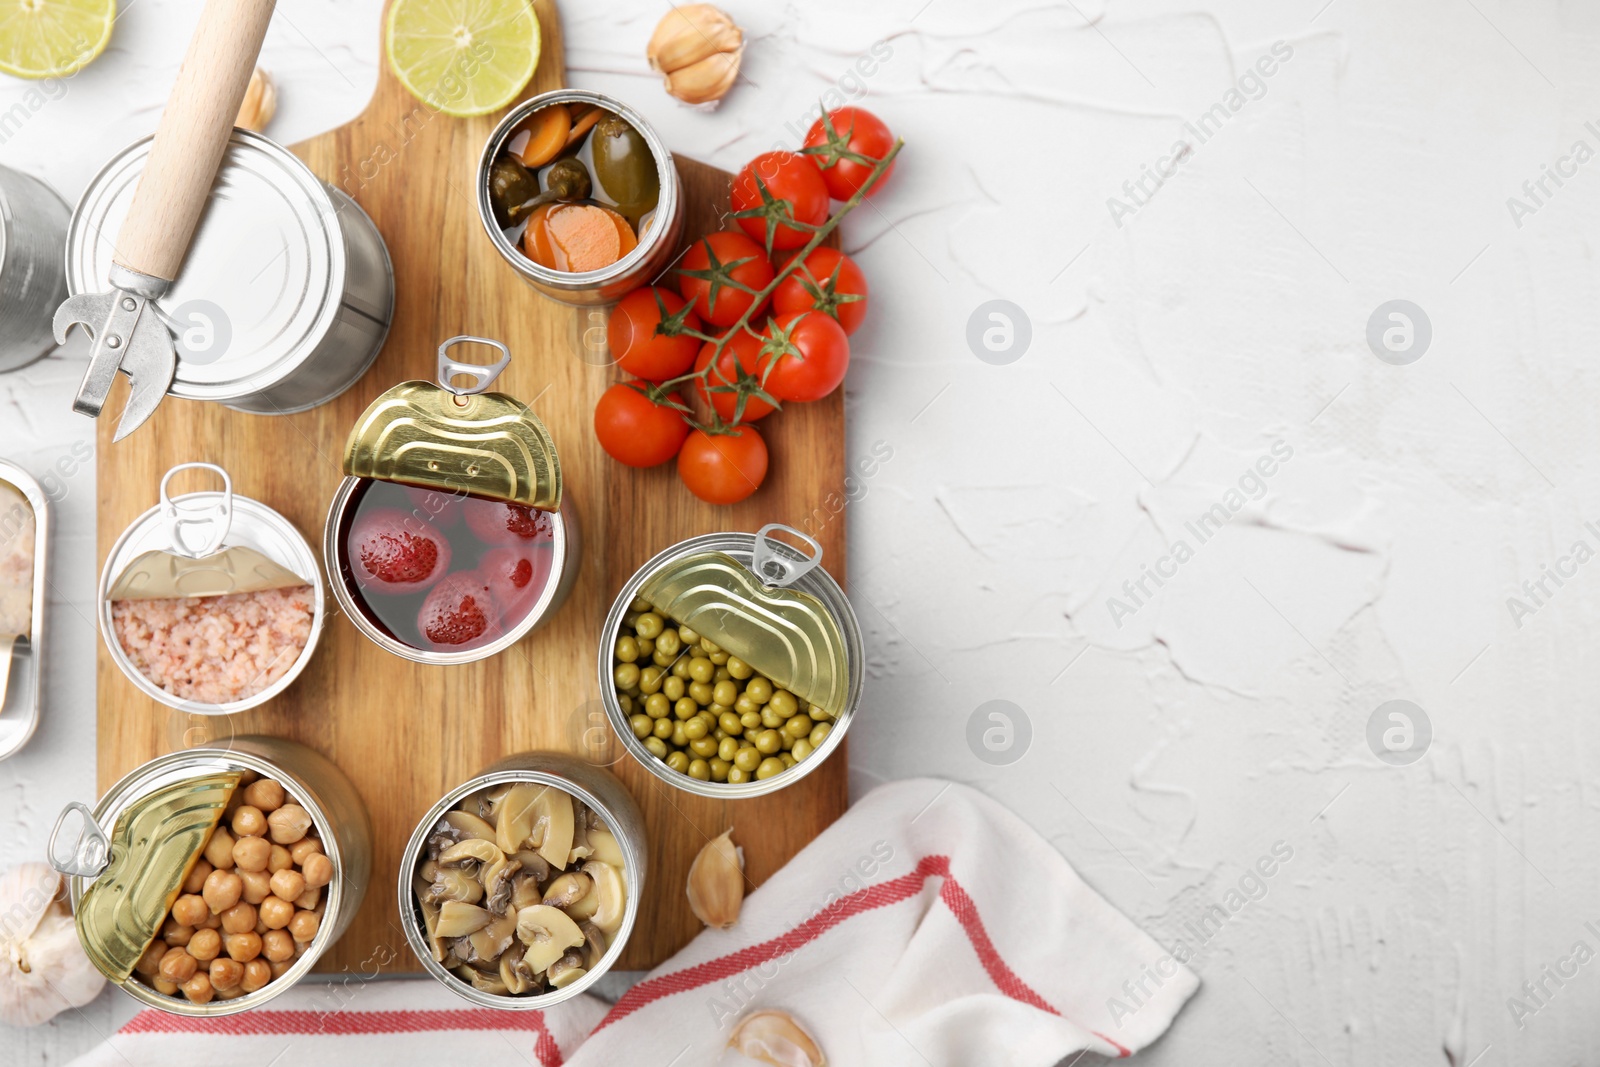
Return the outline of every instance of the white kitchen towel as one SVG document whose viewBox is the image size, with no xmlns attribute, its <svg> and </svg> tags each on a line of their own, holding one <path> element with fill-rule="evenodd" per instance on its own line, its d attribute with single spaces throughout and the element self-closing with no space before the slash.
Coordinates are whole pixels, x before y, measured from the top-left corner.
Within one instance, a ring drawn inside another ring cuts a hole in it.
<svg viewBox="0 0 1600 1067">
<path fill-rule="evenodd" d="M 81 1067 L 167 1067 L 175 1061 L 289 1065 L 363 1062 L 431 1067 L 473 1056 L 552 1067 L 717 1064 L 740 1016 L 764 1008 L 786 1010 L 813 1033 L 834 1067 L 880 1067 L 887 1065 L 1052 1067 L 1084 1049 L 1112 1057 L 1129 1055 L 1158 1038 L 1199 984 L 1197 977 L 1084 883 L 1055 850 L 1024 822 L 973 788 L 920 778 L 888 784 L 872 792 L 749 897 L 734 929 L 708 930 L 610 1006 L 586 996 L 542 1011 L 505 1012 L 470 1007 L 429 980 L 303 984 L 258 1010 L 217 1020 L 196 1020 L 144 1010 L 105 1044 L 75 1062 Z"/>
</svg>

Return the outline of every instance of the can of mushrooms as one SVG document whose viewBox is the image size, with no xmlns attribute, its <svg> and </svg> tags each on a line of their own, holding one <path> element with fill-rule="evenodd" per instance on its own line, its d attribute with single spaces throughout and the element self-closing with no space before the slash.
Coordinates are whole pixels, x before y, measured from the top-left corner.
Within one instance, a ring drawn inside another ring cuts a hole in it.
<svg viewBox="0 0 1600 1067">
<path fill-rule="evenodd" d="M 419 822 L 402 855 L 397 886 L 400 920 L 410 946 L 428 973 L 463 999 L 488 1008 L 527 1010 L 545 1008 L 582 993 L 617 961 L 636 922 L 647 871 L 646 833 L 640 809 L 616 777 L 570 754 L 535 752 L 508 757 L 446 794 Z"/>
<path fill-rule="evenodd" d="M 200 748 L 168 754 L 140 766 L 112 786 L 93 809 L 77 801 L 66 806 L 50 835 L 50 862 L 69 882 L 78 937 L 91 962 L 112 982 L 146 1006 L 184 1016 L 221 1016 L 257 1008 L 297 983 L 345 932 L 360 906 L 369 881 L 372 855 L 370 819 L 350 781 L 327 758 L 303 746 L 277 737 L 237 737 L 225 748 Z"/>
<path fill-rule="evenodd" d="M 862 701 L 864 649 L 858 622 L 848 597 L 822 565 L 822 547 L 813 537 L 790 527 L 771 523 L 755 533 L 710 533 L 670 546 L 642 566 L 621 588 L 605 620 L 599 645 L 598 682 L 607 716 L 629 754 L 665 783 L 703 796 L 733 799 L 765 795 L 799 781 L 842 747 L 844 735 Z M 808 552 L 776 537 L 777 533 L 801 543 Z"/>
</svg>

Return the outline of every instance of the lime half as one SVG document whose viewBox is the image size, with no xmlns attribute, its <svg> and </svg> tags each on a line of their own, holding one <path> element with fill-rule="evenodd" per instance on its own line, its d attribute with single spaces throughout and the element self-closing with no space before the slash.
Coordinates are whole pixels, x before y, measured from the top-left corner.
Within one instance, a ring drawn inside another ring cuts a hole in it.
<svg viewBox="0 0 1600 1067">
<path fill-rule="evenodd" d="M 0 0 L 0 72 L 28 79 L 61 78 L 77 72 L 101 54 L 110 38 L 116 12 L 116 0 Z"/>
<path fill-rule="evenodd" d="M 528 0 L 394 0 L 389 12 L 386 41 L 390 67 L 408 91 L 432 109 L 454 116 L 474 116 L 497 110 L 515 100 L 532 77 L 540 55 L 541 39 L 539 21 Z"/>
</svg>

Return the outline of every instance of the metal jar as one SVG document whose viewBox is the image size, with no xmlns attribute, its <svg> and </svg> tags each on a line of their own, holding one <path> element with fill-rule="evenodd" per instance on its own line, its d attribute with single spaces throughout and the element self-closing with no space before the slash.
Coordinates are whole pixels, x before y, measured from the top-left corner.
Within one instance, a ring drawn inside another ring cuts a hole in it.
<svg viewBox="0 0 1600 1067">
<path fill-rule="evenodd" d="M 23 498 L 0 510 L 0 570 L 22 549 L 22 533 L 31 527 L 31 584 L 27 591 L 29 607 L 25 630 L 18 634 L 8 633 L 11 612 L 0 606 L 0 652 L 0 761 L 15 754 L 31 739 L 39 723 L 43 694 L 43 665 L 45 624 L 49 589 L 48 571 L 50 560 L 50 499 L 42 487 L 30 474 L 10 462 L 0 459 L 0 485 L 12 488 Z"/>
<path fill-rule="evenodd" d="M 67 288 L 63 268 L 63 250 L 70 212 L 65 203 L 47 184 L 27 175 L 0 165 L 0 372 L 20 368 L 48 354 L 55 346 L 51 323 L 55 307 L 67 296 Z"/>
<path fill-rule="evenodd" d="M 69 877 L 71 899 L 75 912 L 90 880 L 109 863 L 109 833 L 120 814 L 139 799 L 167 785 L 218 772 L 243 769 L 278 781 L 310 815 L 333 869 L 333 878 L 326 890 L 322 924 L 309 946 L 285 974 L 255 992 L 230 1000 L 196 1004 L 182 998 L 165 996 L 133 976 L 115 983 L 141 1004 L 182 1016 L 217 1017 L 256 1008 L 292 987 L 314 967 L 319 957 L 345 933 L 360 906 L 370 880 L 373 838 L 368 813 L 348 778 L 326 757 L 297 743 L 279 738 L 249 736 L 234 738 L 226 748 L 198 748 L 165 755 L 140 766 L 112 786 L 92 810 L 80 802 L 71 802 L 59 817 L 50 837 L 50 860 L 55 869 Z M 63 829 L 73 811 L 83 819 L 76 841 L 63 841 Z"/>
<path fill-rule="evenodd" d="M 512 108 L 490 134 L 479 163 L 476 179 L 479 214 L 486 233 L 502 257 L 539 291 L 560 302 L 576 306 L 611 304 L 636 287 L 650 283 L 668 267 L 676 254 L 683 228 L 683 197 L 677 169 L 661 138 L 637 110 L 613 98 L 584 90 L 562 89 L 538 95 Z M 498 225 L 492 210 L 489 182 L 490 168 L 527 116 L 552 103 L 597 105 L 625 119 L 642 135 L 656 162 L 661 187 L 654 220 L 632 252 L 601 270 L 573 273 L 547 269 L 531 261 Z"/>
<path fill-rule="evenodd" d="M 388 331 L 394 302 L 392 269 L 384 243 L 368 216 L 344 192 L 319 180 L 297 157 L 265 136 L 235 128 L 179 276 L 156 306 L 174 337 L 179 358 L 170 396 L 221 403 L 237 410 L 261 414 L 287 414 L 314 407 L 336 397 L 359 379 L 378 354 Z M 72 294 L 106 291 L 118 232 L 151 149 L 146 137 L 115 156 L 93 179 L 75 209 L 67 236 L 66 275 Z"/>
<path fill-rule="evenodd" d="M 107 557 L 98 586 L 97 605 L 100 630 L 113 662 L 142 693 L 175 710 L 205 715 L 225 715 L 244 711 L 268 702 L 290 686 L 306 666 L 315 651 L 325 619 L 326 601 L 324 585 L 313 549 L 296 527 L 279 512 L 253 499 L 234 494 L 226 472 L 213 464 L 183 464 L 168 471 L 159 488 L 160 503 L 136 518 L 113 545 Z M 148 679 L 127 655 L 116 635 L 110 592 L 125 568 L 143 553 L 153 550 L 170 551 L 175 547 L 171 523 L 184 514 L 225 512 L 231 516 L 222 531 L 213 531 L 217 547 L 241 545 L 255 549 L 305 580 L 312 588 L 314 615 L 307 643 L 294 664 L 272 685 L 244 699 L 221 704 L 208 704 L 177 698 Z M 223 491 L 203 491 L 168 497 L 167 485 L 174 472 L 188 468 L 207 468 L 225 479 Z"/>
<path fill-rule="evenodd" d="M 419 822 L 402 854 L 397 883 L 400 921 L 410 947 L 429 974 L 463 999 L 485 1007 L 512 1010 L 544 1009 L 582 993 L 612 967 L 621 954 L 637 920 L 647 875 L 648 853 L 645 825 L 637 803 L 613 775 L 573 755 L 551 752 L 530 752 L 507 757 L 446 794 Z M 594 811 L 611 831 L 622 850 L 625 862 L 623 876 L 628 896 L 624 918 L 599 965 L 568 986 L 539 995 L 506 996 L 485 992 L 460 979 L 433 958 L 412 883 L 433 828 L 446 813 L 473 792 L 503 784 L 523 782 L 549 786 L 568 793 Z"/>
<path fill-rule="evenodd" d="M 651 558 L 621 587 L 609 611 L 602 629 L 598 655 L 598 685 L 606 714 L 614 731 L 629 754 L 663 782 L 698 795 L 730 800 L 766 795 L 800 781 L 842 746 L 845 734 L 862 700 L 864 650 L 859 624 L 851 604 L 837 582 L 819 565 L 821 548 L 811 537 L 789 527 L 771 523 L 756 534 L 733 532 L 707 534 L 681 541 Z M 650 752 L 633 732 L 628 715 L 621 708 L 613 679 L 615 646 L 631 604 L 650 580 L 681 560 L 708 552 L 722 552 L 774 586 L 784 585 L 818 599 L 840 631 L 846 663 L 846 698 L 827 736 L 811 757 L 768 779 L 738 784 L 700 780 L 672 769 Z M 816 554 L 809 558 L 788 544 L 766 536 L 776 529 L 808 543 Z"/>
</svg>

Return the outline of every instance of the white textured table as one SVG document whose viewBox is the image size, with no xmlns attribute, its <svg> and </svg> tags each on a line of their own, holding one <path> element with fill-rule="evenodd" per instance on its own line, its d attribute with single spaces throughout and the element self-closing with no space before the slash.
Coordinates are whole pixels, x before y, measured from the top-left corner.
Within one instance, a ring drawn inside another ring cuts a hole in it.
<svg viewBox="0 0 1600 1067">
<path fill-rule="evenodd" d="M 1031 820 L 1099 890 L 1167 944 L 1191 951 L 1204 988 L 1147 1060 L 1160 1064 L 1585 1062 L 1600 1042 L 1595 966 L 1563 962 L 1578 941 L 1599 949 L 1591 890 L 1600 868 L 1583 835 L 1600 826 L 1595 646 L 1599 625 L 1600 477 L 1594 230 L 1600 211 L 1599 73 L 1600 9 L 1540 0 L 1401 5 L 1348 0 L 1067 3 L 947 0 L 775 5 L 727 0 L 752 37 L 743 83 L 715 117 L 676 107 L 642 68 L 642 44 L 665 5 L 606 1 L 565 7 L 571 81 L 630 99 L 678 150 L 729 167 L 803 129 L 819 94 L 863 95 L 910 142 L 890 188 L 846 227 L 875 291 L 849 382 L 852 457 L 889 454 L 851 499 L 852 594 L 867 632 L 873 690 L 851 748 L 856 790 L 918 772 L 975 782 Z M 93 793 L 92 473 L 61 478 L 48 718 L 30 749 L 0 768 L 4 863 L 36 855 L 61 803 Z M 108 53 L 0 143 L 0 161 L 44 176 L 71 199 L 108 154 L 152 128 L 197 2 L 134 0 Z M 356 114 L 375 80 L 377 4 L 283 0 L 265 49 L 284 102 L 270 133 L 289 143 Z M 0 379 L 0 452 L 41 473 L 91 433 L 66 407 L 82 363 L 58 359 Z M 43 1065 L 82 1049 L 126 1010 L 106 996 L 85 1012 L 0 1041 L 0 1061 Z M 1013 309 L 1010 351 L 988 352 L 970 318 L 990 300 L 1009 301 L 1032 321 L 1029 346 Z M 1415 761 L 1380 762 L 1408 725 L 1376 710 L 1406 699 Z M 1012 704 L 1009 753 L 1003 723 L 975 712 L 991 700 Z M 26 86 L 0 81 L 0 114 L 22 101 Z M 1578 968 L 1559 988 L 1541 971 Z"/>
</svg>

